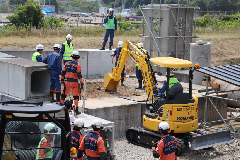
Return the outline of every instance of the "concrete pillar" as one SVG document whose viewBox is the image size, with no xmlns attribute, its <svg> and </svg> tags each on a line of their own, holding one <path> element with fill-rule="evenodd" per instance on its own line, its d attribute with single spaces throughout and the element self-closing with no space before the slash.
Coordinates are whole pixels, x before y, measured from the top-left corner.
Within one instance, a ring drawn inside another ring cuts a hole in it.
<svg viewBox="0 0 240 160">
<path fill-rule="evenodd" d="M 190 60 L 192 63 L 194 65 L 198 63 L 200 66 L 201 67 L 211 67 L 211 42 L 208 42 L 200 40 L 195 43 L 190 43 Z M 194 72 L 193 75 L 193 84 L 203 85 L 202 84 L 202 79 L 204 78 L 204 74 L 198 73 L 199 72 Z"/>
</svg>

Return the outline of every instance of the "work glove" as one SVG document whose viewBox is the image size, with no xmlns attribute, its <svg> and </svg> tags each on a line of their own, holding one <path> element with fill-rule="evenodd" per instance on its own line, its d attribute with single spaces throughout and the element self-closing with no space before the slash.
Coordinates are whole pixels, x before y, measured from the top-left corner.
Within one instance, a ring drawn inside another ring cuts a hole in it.
<svg viewBox="0 0 240 160">
<path fill-rule="evenodd" d="M 81 89 L 83 89 L 83 83 L 81 83 Z"/>
<path fill-rule="evenodd" d="M 113 57 L 114 56 L 114 52 L 112 52 L 112 55 L 109 56 Z"/>
</svg>

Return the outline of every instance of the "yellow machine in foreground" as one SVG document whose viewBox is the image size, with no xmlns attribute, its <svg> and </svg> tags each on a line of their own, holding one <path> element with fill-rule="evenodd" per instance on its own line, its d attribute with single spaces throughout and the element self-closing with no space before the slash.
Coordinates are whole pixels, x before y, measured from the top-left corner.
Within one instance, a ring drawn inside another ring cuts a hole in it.
<svg viewBox="0 0 240 160">
<path fill-rule="evenodd" d="M 197 114 L 198 110 L 198 98 L 192 92 L 192 87 L 193 71 L 197 66 L 193 67 L 192 63 L 189 61 L 171 57 L 157 57 L 148 59 L 145 51 L 134 45 L 129 41 L 125 41 L 119 58 L 117 64 L 112 73 L 106 74 L 104 78 L 104 90 L 117 90 L 117 86 L 121 78 L 121 73 L 129 55 L 138 65 L 138 68 L 141 69 L 146 93 L 148 97 L 145 114 L 143 117 L 143 125 L 146 129 L 133 127 L 127 130 L 126 135 L 129 142 L 144 145 L 150 146 L 161 139 L 161 135 L 155 131 L 158 131 L 158 126 L 160 122 L 165 121 L 169 123 L 170 127 L 170 134 L 176 136 L 178 139 L 178 153 L 180 153 L 185 147 L 196 150 L 219 144 L 222 138 L 224 142 L 230 140 L 229 131 L 216 133 L 211 133 L 211 137 L 207 134 L 199 136 L 192 134 L 198 127 L 198 118 Z M 157 93 L 157 82 L 150 62 L 166 68 L 167 72 L 167 86 L 169 86 L 170 72 L 170 68 L 189 68 L 189 93 L 183 93 L 183 88 L 180 83 L 177 83 L 169 89 L 169 87 L 166 87 L 166 98 L 160 98 Z M 135 54 L 137 50 L 139 54 Z"/>
</svg>

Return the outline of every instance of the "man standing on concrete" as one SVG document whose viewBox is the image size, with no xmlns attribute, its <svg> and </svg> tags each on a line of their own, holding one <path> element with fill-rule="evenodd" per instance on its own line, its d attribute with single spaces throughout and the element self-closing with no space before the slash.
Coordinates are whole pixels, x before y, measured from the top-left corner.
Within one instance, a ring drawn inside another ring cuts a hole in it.
<svg viewBox="0 0 240 160">
<path fill-rule="evenodd" d="M 112 8 L 111 8 L 108 10 L 109 14 L 108 12 L 106 19 L 105 17 L 104 22 L 106 25 L 106 30 L 103 43 L 102 43 L 103 45 L 101 49 L 99 50 L 105 50 L 105 46 L 107 42 L 109 35 L 110 34 L 109 50 L 113 50 L 111 48 L 112 45 L 113 47 L 113 43 L 114 33 L 116 33 L 117 29 L 117 19 L 116 19 L 114 15 L 113 17 L 113 12 L 114 12 Z"/>
<path fill-rule="evenodd" d="M 101 136 L 100 137 L 100 132 L 103 128 L 102 121 L 99 119 L 95 119 L 92 124 L 93 132 L 90 133 L 84 136 L 83 140 L 81 142 L 80 147 L 78 151 L 78 156 L 80 159 L 83 155 L 84 150 L 88 160 L 96 160 L 100 159 L 103 160 L 107 160 L 107 156 L 106 151 L 104 146 L 104 142 Z"/>
<path fill-rule="evenodd" d="M 136 77 L 138 80 L 139 86 L 135 89 L 142 89 L 142 79 L 143 81 L 142 71 L 138 69 L 138 64 L 136 64 Z M 148 50 L 143 49 L 143 43 L 138 43 L 138 46 L 141 47 L 137 49 L 140 49 L 141 51 L 141 49 L 147 53 L 147 58 L 150 59 L 150 57 L 147 51 Z M 136 50 L 136 54 L 139 56 L 142 56 L 137 52 Z"/>
<path fill-rule="evenodd" d="M 79 92 L 79 85 L 81 82 L 81 90 L 83 87 L 83 82 L 81 72 L 81 66 L 78 62 L 79 57 L 80 59 L 79 52 L 77 51 L 73 51 L 72 56 L 73 60 L 65 63 L 62 73 L 61 79 L 61 83 L 64 84 L 65 81 L 65 83 L 64 88 L 61 99 L 60 105 L 63 105 L 64 102 L 67 94 L 68 94 L 71 88 L 72 88 L 73 95 L 76 112 L 76 114 L 80 114 L 80 112 L 78 110 Z"/>
<path fill-rule="evenodd" d="M 50 71 L 50 80 L 51 84 L 50 87 L 51 103 L 55 101 L 54 98 L 54 90 L 56 90 L 56 102 L 58 103 L 60 102 L 61 88 L 61 84 L 59 78 L 59 77 L 61 74 L 62 66 L 61 61 L 62 61 L 59 53 L 61 48 L 59 44 L 55 44 L 53 48 L 54 50 L 54 52 L 48 55 L 43 59 L 43 63 L 48 64 L 48 67 Z"/>
<path fill-rule="evenodd" d="M 153 152 L 153 156 L 162 160 L 177 160 L 177 156 L 175 154 L 177 147 L 177 140 L 174 136 L 170 136 L 168 132 L 170 131 L 170 128 L 168 123 L 166 122 L 161 122 L 158 127 L 158 131 L 159 131 L 162 137 L 160 141 L 159 142 L 154 144 L 154 147 L 152 147 Z"/>
<path fill-rule="evenodd" d="M 32 61 L 42 62 L 42 59 L 41 54 L 42 54 L 44 49 L 43 45 L 39 44 L 39 46 L 38 44 L 36 48 L 37 50 L 32 56 Z"/>
<path fill-rule="evenodd" d="M 71 42 L 73 39 L 71 35 L 69 33 L 66 37 L 67 42 L 66 40 L 66 42 L 62 44 L 62 46 L 60 54 L 63 60 L 63 64 L 65 65 L 65 63 L 72 60 L 72 57 L 71 57 L 73 50 L 73 44 Z"/>
</svg>

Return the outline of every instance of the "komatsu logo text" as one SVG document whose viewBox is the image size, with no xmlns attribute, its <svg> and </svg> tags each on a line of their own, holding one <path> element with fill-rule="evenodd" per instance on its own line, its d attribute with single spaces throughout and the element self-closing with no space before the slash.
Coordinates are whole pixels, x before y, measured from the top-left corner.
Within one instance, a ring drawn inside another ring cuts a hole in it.
<svg viewBox="0 0 240 160">
<path fill-rule="evenodd" d="M 177 117 L 177 120 L 185 120 L 192 119 L 193 121 L 194 116 L 189 116 L 191 117 Z"/>
</svg>

